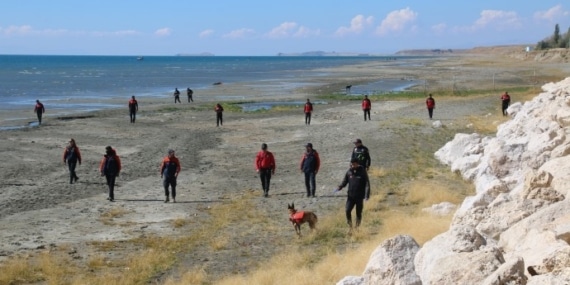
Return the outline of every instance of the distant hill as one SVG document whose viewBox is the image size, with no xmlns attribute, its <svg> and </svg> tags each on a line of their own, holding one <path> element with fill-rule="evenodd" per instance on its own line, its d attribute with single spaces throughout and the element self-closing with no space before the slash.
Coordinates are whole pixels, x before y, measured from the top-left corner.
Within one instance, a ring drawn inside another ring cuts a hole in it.
<svg viewBox="0 0 570 285">
<path fill-rule="evenodd" d="M 307 51 L 309 52 L 293 53 L 278 53 L 277 56 L 374 56 L 376 55 L 365 53 L 344 52 L 335 52 L 315 51 Z"/>
<path fill-rule="evenodd" d="M 463 52 L 464 50 L 443 49 L 413 49 L 409 50 L 402 50 L 395 53 L 397 55 L 441 55 L 445 54 L 447 55 L 452 54 L 458 52 Z"/>
<path fill-rule="evenodd" d="M 202 52 L 204 53 L 193 54 L 181 53 L 175 55 L 177 56 L 216 56 L 212 53 L 206 52 Z"/>
</svg>

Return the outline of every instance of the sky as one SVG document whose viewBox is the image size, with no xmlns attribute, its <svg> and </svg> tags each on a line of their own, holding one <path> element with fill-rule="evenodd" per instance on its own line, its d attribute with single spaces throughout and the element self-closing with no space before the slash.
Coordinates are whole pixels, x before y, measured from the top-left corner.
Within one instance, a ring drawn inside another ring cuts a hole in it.
<svg viewBox="0 0 570 285">
<path fill-rule="evenodd" d="M 413 49 L 461 49 L 482 46 L 521 44 L 532 45 L 552 35 L 556 24 L 560 26 L 560 34 L 566 33 L 570 27 L 570 5 L 569 1 L 479 0 L 475 1 L 435 0 L 384 1 L 380 0 L 291 0 L 287 1 L 263 0 L 177 0 L 152 1 L 148 0 L 106 0 L 88 1 L 66 0 L 1 0 L 0 5 L 0 54 L 61 55 L 165 55 L 209 53 L 222 56 L 269 56 L 281 53 L 297 53 L 315 51 L 345 53 L 392 54 L 400 50 Z"/>
</svg>

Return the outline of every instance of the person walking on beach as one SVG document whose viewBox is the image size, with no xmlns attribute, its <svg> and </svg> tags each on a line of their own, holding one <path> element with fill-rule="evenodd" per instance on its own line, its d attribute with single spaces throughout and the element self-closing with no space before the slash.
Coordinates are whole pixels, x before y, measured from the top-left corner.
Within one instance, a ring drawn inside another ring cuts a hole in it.
<svg viewBox="0 0 570 285">
<path fill-rule="evenodd" d="M 305 123 L 306 125 L 310 125 L 311 120 L 311 116 L 313 109 L 313 105 L 310 101 L 310 99 L 307 99 L 307 100 L 304 107 L 305 119 Z"/>
<path fill-rule="evenodd" d="M 121 162 L 119 157 L 116 152 L 110 145 L 105 148 L 106 152 L 102 159 L 100 163 L 99 170 L 102 176 L 106 176 L 106 182 L 108 186 L 109 195 L 107 199 L 111 202 L 115 201 L 114 200 L 114 190 L 116 177 L 118 177 L 121 170 Z"/>
<path fill-rule="evenodd" d="M 428 112 L 429 118 L 432 119 L 433 115 L 433 111 L 435 108 L 435 101 L 432 96 L 432 94 L 429 94 L 429 96 L 426 100 L 426 105 Z"/>
<path fill-rule="evenodd" d="M 305 182 L 307 197 L 315 197 L 316 187 L 316 174 L 318 173 L 320 166 L 320 159 L 319 155 L 317 151 L 313 149 L 312 143 L 307 143 L 305 146 L 306 151 L 304 152 L 300 162 L 300 169 L 304 174 L 305 178 Z"/>
<path fill-rule="evenodd" d="M 193 102 L 193 90 L 189 88 L 187 88 L 187 95 L 189 104 L 191 102 Z"/>
<path fill-rule="evenodd" d="M 502 112 L 503 116 L 507 116 L 508 115 L 507 110 L 510 104 L 510 95 L 506 92 L 501 96 L 502 106 Z"/>
<path fill-rule="evenodd" d="M 369 100 L 367 95 L 365 95 L 363 100 L 362 101 L 362 108 L 364 115 L 364 121 L 366 121 L 368 115 L 368 120 L 370 120 L 370 119 L 371 101 Z"/>
<path fill-rule="evenodd" d="M 131 123 L 135 123 L 136 118 L 136 114 L 138 111 L 138 103 L 134 96 L 134 94 L 130 100 L 129 99 L 128 106 L 129 110 L 130 120 Z"/>
<path fill-rule="evenodd" d="M 266 143 L 262 143 L 261 150 L 256 154 L 255 161 L 254 165 L 257 172 L 259 173 L 263 191 L 264 193 L 264 197 L 268 197 L 268 193 L 270 188 L 270 184 L 271 176 L 275 174 L 276 165 L 273 153 L 267 150 L 268 147 Z"/>
<path fill-rule="evenodd" d="M 357 139 L 353 142 L 355 146 L 352 153 L 351 159 L 356 159 L 360 165 L 364 167 L 367 172 L 369 168 L 372 161 L 371 160 L 368 148 L 362 144 L 362 140 L 361 139 Z"/>
<path fill-rule="evenodd" d="M 370 195 L 370 184 L 367 172 L 363 166 L 361 166 L 358 159 L 352 157 L 350 167 L 346 173 L 345 173 L 343 181 L 338 186 L 335 190 L 335 193 L 339 191 L 348 184 L 347 197 L 345 208 L 346 219 L 349 227 L 349 234 L 351 234 L 353 229 L 352 218 L 351 212 L 356 206 L 356 229 L 360 226 L 362 219 L 362 213 L 364 201 L 369 199 Z"/>
<path fill-rule="evenodd" d="M 174 204 L 175 203 L 176 193 L 177 177 L 181 169 L 180 163 L 177 157 L 175 157 L 175 150 L 170 149 L 167 156 L 163 158 L 163 160 L 161 164 L 160 169 L 161 178 L 163 178 L 163 184 L 166 198 L 164 202 L 167 203 L 169 202 L 169 197 L 170 193 Z M 171 189 L 171 192 L 169 192 L 169 185 Z"/>
<path fill-rule="evenodd" d="M 176 87 L 174 93 L 175 105 L 178 101 L 178 103 L 181 103 L 180 98 L 180 92 Z"/>
<path fill-rule="evenodd" d="M 81 165 L 82 160 L 80 151 L 76 144 L 75 139 L 71 138 L 63 153 L 63 163 L 67 165 L 69 170 L 70 178 L 70 184 L 72 184 L 79 179 L 75 171 L 77 164 Z"/>
<path fill-rule="evenodd" d="M 42 122 L 42 116 L 44 112 L 45 114 L 45 109 L 43 104 L 38 100 L 36 100 L 36 102 L 35 106 L 34 111 L 36 113 L 38 120 L 40 126 Z"/>
<path fill-rule="evenodd" d="M 217 126 L 223 125 L 223 112 L 224 110 L 222 106 L 218 102 L 215 107 L 216 117 L 216 122 Z"/>
</svg>

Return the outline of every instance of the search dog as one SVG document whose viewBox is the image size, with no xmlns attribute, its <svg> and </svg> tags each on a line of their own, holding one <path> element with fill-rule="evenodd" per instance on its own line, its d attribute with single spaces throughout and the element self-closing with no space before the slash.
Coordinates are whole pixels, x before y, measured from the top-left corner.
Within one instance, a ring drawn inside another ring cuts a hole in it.
<svg viewBox="0 0 570 285">
<path fill-rule="evenodd" d="M 315 229 L 318 219 L 316 214 L 310 211 L 297 211 L 295 208 L 294 203 L 288 204 L 289 218 L 290 221 L 294 227 L 295 231 L 300 238 L 301 234 L 301 225 L 304 223 L 308 223 L 311 230 Z"/>
</svg>

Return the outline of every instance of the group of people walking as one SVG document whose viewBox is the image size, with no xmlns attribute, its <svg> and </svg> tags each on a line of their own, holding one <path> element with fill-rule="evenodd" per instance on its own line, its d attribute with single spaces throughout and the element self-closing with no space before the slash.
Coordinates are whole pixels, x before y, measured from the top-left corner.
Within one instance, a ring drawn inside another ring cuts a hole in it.
<svg viewBox="0 0 570 285">
<path fill-rule="evenodd" d="M 371 163 L 370 153 L 367 147 L 363 145 L 361 139 L 357 139 L 353 142 L 354 146 L 351 157 L 351 163 L 341 182 L 335 190 L 336 193 L 348 185 L 347 198 L 345 209 L 346 219 L 350 229 L 353 230 L 352 215 L 353 208 L 356 208 L 356 222 L 355 227 L 359 227 L 362 221 L 363 201 L 369 199 L 370 195 L 370 183 L 367 171 L 369 170 Z M 316 197 L 316 176 L 320 169 L 321 163 L 319 154 L 313 147 L 313 143 L 307 143 L 299 164 L 299 169 L 304 175 L 304 179 L 306 191 L 306 197 Z M 261 180 L 261 185 L 264 198 L 269 196 L 271 176 L 275 174 L 276 164 L 274 154 L 269 151 L 267 143 L 261 143 L 261 149 L 257 154 L 254 161 L 254 166 Z"/>
<path fill-rule="evenodd" d="M 176 194 L 177 178 L 181 168 L 180 160 L 175 156 L 175 150 L 169 149 L 166 157 L 164 157 L 160 165 L 159 170 L 160 176 L 163 182 L 165 197 L 164 203 L 168 203 L 172 198 L 172 202 L 176 202 Z M 108 188 L 108 195 L 107 200 L 114 202 L 115 198 L 114 191 L 117 177 L 119 177 L 122 167 L 121 159 L 117 154 L 116 150 L 110 146 L 106 146 L 104 155 L 99 164 L 99 173 L 106 178 L 106 184 Z M 76 173 L 77 164 L 81 165 L 82 159 L 80 150 L 76 143 L 75 139 L 71 138 L 64 150 L 63 157 L 63 163 L 68 166 L 70 180 L 70 184 L 76 183 L 79 179 Z"/>
</svg>

